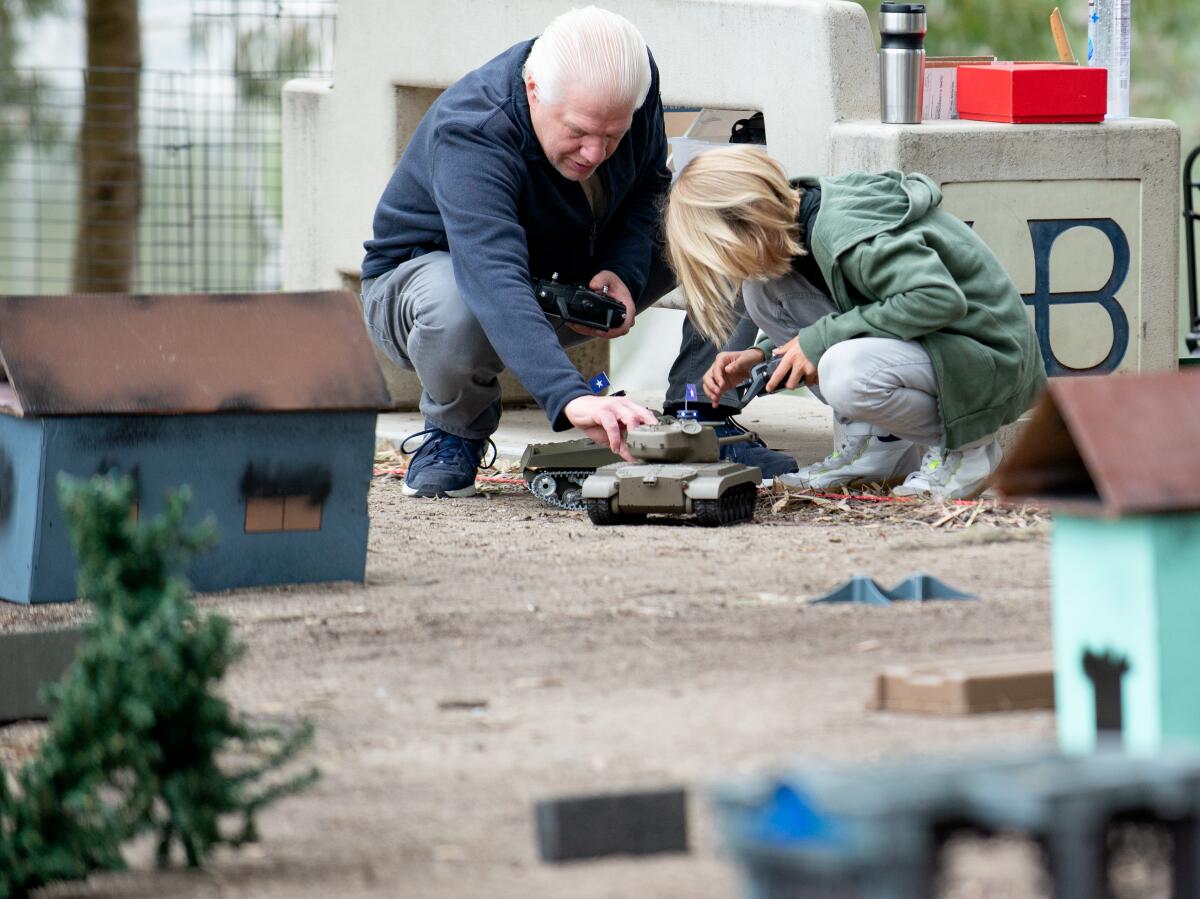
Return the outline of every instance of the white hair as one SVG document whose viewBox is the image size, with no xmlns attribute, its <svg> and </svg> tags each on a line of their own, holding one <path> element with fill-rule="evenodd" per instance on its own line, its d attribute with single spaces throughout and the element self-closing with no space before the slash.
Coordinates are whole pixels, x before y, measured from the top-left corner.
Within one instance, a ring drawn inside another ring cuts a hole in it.
<svg viewBox="0 0 1200 899">
<path fill-rule="evenodd" d="M 565 89 L 571 85 L 591 96 L 610 101 L 615 105 L 640 109 L 649 91 L 651 76 L 647 47 L 636 27 L 621 15 L 593 6 L 568 10 L 555 18 L 533 45 L 525 64 L 524 75 L 534 79 L 539 100 L 552 105 L 563 102 Z"/>
</svg>

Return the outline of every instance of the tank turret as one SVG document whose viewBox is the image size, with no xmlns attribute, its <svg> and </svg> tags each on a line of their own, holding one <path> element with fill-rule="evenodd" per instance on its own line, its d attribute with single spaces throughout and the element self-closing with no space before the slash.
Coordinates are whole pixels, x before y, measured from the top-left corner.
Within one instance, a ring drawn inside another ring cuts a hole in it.
<svg viewBox="0 0 1200 899">
<path fill-rule="evenodd" d="M 665 419 L 654 425 L 643 425 L 630 429 L 626 436 L 626 444 L 632 454 L 640 460 L 659 462 L 717 462 L 720 457 L 720 441 L 713 426 L 706 427 L 698 421 Z"/>
</svg>

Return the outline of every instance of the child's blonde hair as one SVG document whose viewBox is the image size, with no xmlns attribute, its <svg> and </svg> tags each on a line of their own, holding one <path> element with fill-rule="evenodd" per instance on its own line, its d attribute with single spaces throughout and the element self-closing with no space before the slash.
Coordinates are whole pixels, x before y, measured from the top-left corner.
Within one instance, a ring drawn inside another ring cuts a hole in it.
<svg viewBox="0 0 1200 899">
<path fill-rule="evenodd" d="M 788 272 L 793 258 L 806 252 L 800 243 L 797 219 L 802 191 L 792 187 L 782 166 L 759 147 L 732 146 L 711 149 L 692 159 L 681 172 L 671 190 L 664 211 L 664 230 L 668 259 L 679 280 L 692 321 L 701 332 L 718 344 L 725 342 L 736 326 L 736 299 L 742 280 L 775 278 Z"/>
</svg>

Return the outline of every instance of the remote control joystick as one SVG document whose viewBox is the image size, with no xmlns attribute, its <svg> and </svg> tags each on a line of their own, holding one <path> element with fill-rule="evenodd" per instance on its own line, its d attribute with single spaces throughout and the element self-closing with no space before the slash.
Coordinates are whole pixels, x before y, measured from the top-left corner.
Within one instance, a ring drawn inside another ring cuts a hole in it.
<svg viewBox="0 0 1200 899">
<path fill-rule="evenodd" d="M 604 294 L 580 287 L 559 283 L 556 271 L 551 280 L 533 279 L 534 296 L 545 313 L 573 323 L 605 331 L 620 327 L 625 322 L 625 305 L 608 296 L 606 287 Z"/>
</svg>

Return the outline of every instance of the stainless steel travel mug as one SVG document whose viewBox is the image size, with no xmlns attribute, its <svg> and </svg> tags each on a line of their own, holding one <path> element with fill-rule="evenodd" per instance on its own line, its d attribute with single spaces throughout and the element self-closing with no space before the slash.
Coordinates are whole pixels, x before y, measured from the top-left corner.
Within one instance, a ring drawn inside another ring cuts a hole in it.
<svg viewBox="0 0 1200 899">
<path fill-rule="evenodd" d="M 881 37 L 880 62 L 880 82 L 881 122 L 886 123 L 918 123 L 922 122 L 925 58 L 924 39 L 926 31 L 926 11 L 924 3 L 885 3 L 880 6 L 879 26 Z"/>
</svg>

